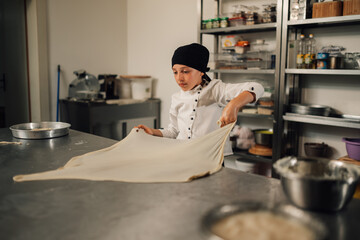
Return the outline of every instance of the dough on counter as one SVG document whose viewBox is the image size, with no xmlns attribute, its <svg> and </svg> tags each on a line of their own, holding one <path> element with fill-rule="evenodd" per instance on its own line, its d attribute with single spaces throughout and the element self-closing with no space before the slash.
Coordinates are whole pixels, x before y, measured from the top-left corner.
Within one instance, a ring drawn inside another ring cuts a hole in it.
<svg viewBox="0 0 360 240">
<path fill-rule="evenodd" d="M 146 183 L 151 182 L 185 182 L 214 173 L 220 170 L 223 162 L 223 152 L 226 139 L 235 123 L 233 123 L 218 129 L 202 137 L 189 140 L 181 140 L 152 136 L 147 134 L 141 129 L 134 128 L 126 138 L 119 142 L 107 148 L 74 157 L 67 162 L 64 167 L 50 171 L 25 175 L 17 175 L 12 178 L 17 182 L 39 180 L 62 179 L 82 179 L 98 181 L 107 181 L 140 182 Z"/>
</svg>

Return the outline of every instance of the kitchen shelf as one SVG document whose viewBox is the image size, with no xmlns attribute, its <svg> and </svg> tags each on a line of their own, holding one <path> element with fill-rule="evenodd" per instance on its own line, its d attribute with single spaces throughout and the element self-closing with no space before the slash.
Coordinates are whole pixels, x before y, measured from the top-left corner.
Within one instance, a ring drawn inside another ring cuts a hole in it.
<svg viewBox="0 0 360 240">
<path fill-rule="evenodd" d="M 225 35 L 233 33 L 254 32 L 272 31 L 276 30 L 276 23 L 261 23 L 263 24 L 246 25 L 230 27 L 225 28 L 205 29 L 200 30 L 200 34 L 204 34 L 221 35 Z"/>
<path fill-rule="evenodd" d="M 271 157 L 267 157 L 256 155 L 254 155 L 247 152 L 249 151 L 243 150 L 239 150 L 235 149 L 234 151 L 234 155 L 239 157 L 244 158 L 248 160 L 251 160 L 255 162 L 259 162 L 272 163 L 272 159 Z"/>
<path fill-rule="evenodd" d="M 288 74 L 300 74 L 319 75 L 360 75 L 360 70 L 344 69 L 285 69 L 285 73 Z"/>
<path fill-rule="evenodd" d="M 214 69 L 209 71 L 209 72 L 220 73 L 239 74 L 275 74 L 275 70 L 273 69 Z"/>
<path fill-rule="evenodd" d="M 313 124 L 317 124 L 329 126 L 343 127 L 348 128 L 360 129 L 360 120 L 356 119 L 348 119 L 332 117 L 328 117 L 311 115 L 305 115 L 293 113 L 287 113 L 283 116 L 283 120 L 288 121 L 306 123 Z"/>
<path fill-rule="evenodd" d="M 290 27 L 302 28 L 302 27 L 306 28 L 313 27 L 321 27 L 338 25 L 339 26 L 353 24 L 360 24 L 360 15 L 349 15 L 347 16 L 328 17 L 322 18 L 316 18 L 301 20 L 295 20 L 287 21 L 287 25 Z"/>
<path fill-rule="evenodd" d="M 258 114 L 246 113 L 239 112 L 238 115 L 240 117 L 258 118 L 263 119 L 273 120 L 274 119 L 273 115 Z"/>
</svg>

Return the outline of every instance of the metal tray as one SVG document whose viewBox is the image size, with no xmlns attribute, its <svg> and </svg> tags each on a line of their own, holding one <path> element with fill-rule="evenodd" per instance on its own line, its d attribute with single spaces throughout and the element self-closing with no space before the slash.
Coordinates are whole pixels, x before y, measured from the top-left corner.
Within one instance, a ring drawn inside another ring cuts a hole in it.
<svg viewBox="0 0 360 240">
<path fill-rule="evenodd" d="M 261 211 L 269 212 L 287 219 L 291 221 L 300 223 L 314 233 L 316 240 L 324 239 L 327 235 L 327 230 L 323 223 L 313 216 L 302 210 L 291 205 L 281 205 L 271 206 L 268 204 L 261 202 L 251 201 L 246 201 L 244 202 L 240 202 L 222 205 L 218 206 L 211 210 L 203 217 L 201 226 L 204 238 L 204 239 L 219 240 L 224 239 L 219 236 L 214 234 L 212 231 L 213 226 L 220 221 L 228 217 L 242 213 L 247 212 L 257 212 Z"/>
<path fill-rule="evenodd" d="M 43 139 L 59 137 L 67 135 L 69 131 L 69 129 L 71 125 L 67 123 L 59 122 L 42 122 L 36 123 L 30 122 L 32 123 L 24 123 L 11 126 L 10 129 L 12 131 L 12 135 L 16 138 L 29 139 Z"/>
<path fill-rule="evenodd" d="M 311 115 L 326 116 L 326 117 L 329 116 L 331 109 L 330 107 L 322 105 L 310 104 L 291 104 L 291 111 L 295 113 L 307 115 Z"/>
</svg>

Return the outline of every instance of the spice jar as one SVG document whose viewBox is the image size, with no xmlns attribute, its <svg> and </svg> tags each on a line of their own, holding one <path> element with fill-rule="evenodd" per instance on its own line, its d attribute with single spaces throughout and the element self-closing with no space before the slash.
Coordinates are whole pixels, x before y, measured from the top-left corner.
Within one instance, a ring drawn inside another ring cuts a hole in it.
<svg viewBox="0 0 360 240">
<path fill-rule="evenodd" d="M 221 28 L 225 28 L 228 27 L 229 24 L 228 21 L 229 18 L 228 17 L 224 17 L 220 19 L 220 26 Z"/>
<path fill-rule="evenodd" d="M 212 28 L 219 28 L 220 26 L 220 18 L 216 18 L 212 19 Z"/>
<path fill-rule="evenodd" d="M 212 21 L 210 20 L 206 20 L 206 29 L 211 29 L 212 27 Z"/>
</svg>

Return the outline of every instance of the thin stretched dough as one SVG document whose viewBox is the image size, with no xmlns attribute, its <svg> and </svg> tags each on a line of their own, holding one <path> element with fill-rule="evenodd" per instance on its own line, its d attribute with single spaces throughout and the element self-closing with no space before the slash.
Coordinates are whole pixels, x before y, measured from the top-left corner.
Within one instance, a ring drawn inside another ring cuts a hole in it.
<svg viewBox="0 0 360 240">
<path fill-rule="evenodd" d="M 181 140 L 157 137 L 146 134 L 142 129 L 133 129 L 127 137 L 121 141 L 107 148 L 74 157 L 67 162 L 64 167 L 55 170 L 25 175 L 19 175 L 12 177 L 15 182 L 40 180 L 63 179 L 81 179 L 97 181 L 115 181 L 144 183 L 155 182 L 187 182 L 197 178 L 212 174 L 220 170 L 223 160 L 223 154 L 225 141 L 235 123 L 227 125 L 199 138 L 188 140 Z"/>
</svg>

